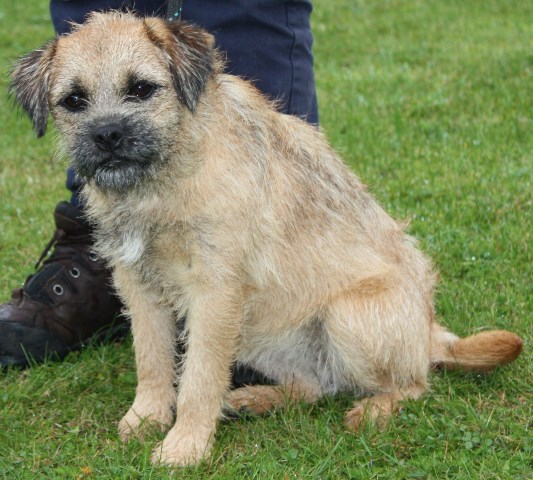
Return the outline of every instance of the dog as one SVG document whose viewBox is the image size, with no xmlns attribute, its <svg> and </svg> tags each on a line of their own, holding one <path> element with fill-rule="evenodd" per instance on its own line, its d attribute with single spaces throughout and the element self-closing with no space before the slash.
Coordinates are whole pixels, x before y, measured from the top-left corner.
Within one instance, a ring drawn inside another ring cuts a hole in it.
<svg viewBox="0 0 533 480">
<path fill-rule="evenodd" d="M 433 298 L 436 276 L 430 261 L 416 248 L 416 242 L 388 215 L 328 144 L 320 130 L 293 116 L 283 115 L 248 82 L 224 73 L 224 64 L 209 33 L 191 24 L 138 17 L 131 13 L 93 13 L 83 25 L 75 25 L 71 34 L 59 37 L 21 58 L 13 69 L 12 93 L 31 118 L 38 137 L 44 134 L 50 113 L 58 130 L 60 148 L 69 158 L 83 184 L 88 217 L 95 225 L 96 249 L 114 270 L 114 283 L 131 317 L 138 382 L 134 403 L 119 424 L 120 437 L 142 436 L 144 426 L 151 422 L 171 430 L 153 452 L 153 461 L 175 466 L 196 464 L 210 454 L 218 419 L 227 411 L 245 411 L 260 414 L 289 401 L 313 402 L 325 395 L 348 390 L 364 396 L 345 415 L 345 426 L 356 431 L 364 421 L 382 425 L 404 399 L 416 399 L 428 389 L 428 372 L 432 366 L 487 372 L 518 357 L 522 349 L 522 339 L 508 331 L 491 331 L 460 339 L 435 321 Z M 276 383 L 229 389 L 231 366 L 239 363 L 252 367 Z M 176 360 L 174 347 L 181 338 L 186 344 L 186 353 Z M 185 328 L 177 329 L 178 319 L 185 317 Z"/>
</svg>

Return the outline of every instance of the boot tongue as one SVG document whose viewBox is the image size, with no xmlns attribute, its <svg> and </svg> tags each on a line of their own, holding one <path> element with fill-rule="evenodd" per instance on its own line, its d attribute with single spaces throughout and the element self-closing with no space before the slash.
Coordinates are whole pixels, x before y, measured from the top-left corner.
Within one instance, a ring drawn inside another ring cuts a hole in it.
<svg viewBox="0 0 533 480">
<path fill-rule="evenodd" d="M 48 294 L 45 287 L 48 281 L 57 274 L 62 268 L 62 264 L 47 264 L 38 273 L 30 277 L 24 286 L 23 289 L 26 294 L 31 300 L 44 304 L 49 305 L 54 303 Z"/>
<path fill-rule="evenodd" d="M 65 255 L 72 256 L 72 245 L 79 242 L 86 243 L 90 232 L 90 226 L 83 216 L 81 209 L 67 202 L 58 203 L 54 212 L 54 217 L 57 230 L 56 233 L 43 253 L 37 265 L 38 266 L 50 249 L 54 248 L 54 253 L 48 257 L 47 263 L 35 274 L 29 277 L 23 288 L 27 296 L 31 299 L 40 303 L 49 305 L 53 303 L 45 288 L 47 283 L 51 278 L 56 276 L 65 278 L 61 271 L 64 267 L 62 263 L 58 263 L 54 260 L 64 259 Z M 56 235 L 60 232 L 60 236 Z"/>
<path fill-rule="evenodd" d="M 63 230 L 68 235 L 82 235 L 90 232 L 90 226 L 83 214 L 80 208 L 64 201 L 57 204 L 54 215 L 57 230 Z"/>
</svg>

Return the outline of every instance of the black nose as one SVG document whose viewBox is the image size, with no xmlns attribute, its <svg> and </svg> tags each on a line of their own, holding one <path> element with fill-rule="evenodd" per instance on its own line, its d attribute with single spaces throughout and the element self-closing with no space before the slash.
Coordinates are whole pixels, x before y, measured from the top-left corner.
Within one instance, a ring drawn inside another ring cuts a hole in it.
<svg viewBox="0 0 533 480">
<path fill-rule="evenodd" d="M 122 126 L 118 124 L 109 124 L 96 128 L 93 134 L 93 139 L 97 147 L 103 151 L 112 152 L 118 149 L 122 144 L 124 137 L 124 130 Z"/>
</svg>

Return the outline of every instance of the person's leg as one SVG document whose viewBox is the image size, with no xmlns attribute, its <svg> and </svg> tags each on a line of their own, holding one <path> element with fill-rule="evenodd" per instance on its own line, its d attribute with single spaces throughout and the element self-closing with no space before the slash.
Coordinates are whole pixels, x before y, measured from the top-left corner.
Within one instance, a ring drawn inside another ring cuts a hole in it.
<svg viewBox="0 0 533 480">
<path fill-rule="evenodd" d="M 257 88 L 272 99 L 279 101 L 279 110 L 285 113 L 297 115 L 314 124 L 318 124 L 318 115 L 313 66 L 312 44 L 313 40 L 310 25 L 312 6 L 309 0 L 290 1 L 278 0 L 185 0 L 183 4 L 182 16 L 184 20 L 191 21 L 203 27 L 215 35 L 217 46 L 227 54 L 227 72 L 241 76 L 253 82 Z"/>
<path fill-rule="evenodd" d="M 90 12 L 97 11 L 103 11 L 121 9 L 134 9 L 141 14 L 145 16 L 164 16 L 167 8 L 166 2 L 159 0 L 56 0 L 50 0 L 50 12 L 55 31 L 59 35 L 65 34 L 70 32 L 72 22 L 80 24 L 84 22 L 85 18 Z"/>
<path fill-rule="evenodd" d="M 125 321 L 119 316 L 120 305 L 109 286 L 111 277 L 106 267 L 91 254 L 90 226 L 84 221 L 78 195 L 80 184 L 70 169 L 67 175 L 67 187 L 72 193 L 71 203 L 59 203 L 54 214 L 56 223 L 55 243 L 47 248 L 53 250 L 39 270 L 27 280 L 23 288 L 14 291 L 12 299 L 6 305 L 0 305 L 0 365 L 27 365 L 28 357 L 41 362 L 48 354 L 62 357 L 72 350 L 78 348 L 95 335 L 122 333 Z M 264 0 L 183 0 L 183 19 L 198 24 L 214 33 L 219 48 L 226 53 L 229 73 L 242 76 L 253 81 L 259 89 L 272 99 L 278 101 L 280 110 L 285 113 L 297 115 L 312 123 L 318 123 L 318 118 L 313 70 L 312 41 L 310 26 L 311 3 L 307 0 L 296 1 Z M 52 0 L 50 5 L 52 19 L 58 34 L 68 33 L 72 22 L 82 23 L 90 11 L 133 7 L 142 14 L 165 16 L 166 2 L 142 0 L 129 1 L 111 0 Z M 254 372 L 237 368 L 234 373 L 235 386 L 265 381 Z"/>
</svg>

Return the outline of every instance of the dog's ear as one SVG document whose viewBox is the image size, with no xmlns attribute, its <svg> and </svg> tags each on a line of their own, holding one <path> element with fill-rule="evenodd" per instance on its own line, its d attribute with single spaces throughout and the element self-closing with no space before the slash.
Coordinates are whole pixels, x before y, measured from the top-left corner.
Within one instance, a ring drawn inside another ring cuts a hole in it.
<svg viewBox="0 0 533 480">
<path fill-rule="evenodd" d="M 50 68 L 55 52 L 56 44 L 56 40 L 52 40 L 39 49 L 37 49 L 24 56 L 16 63 L 12 72 L 12 81 L 10 87 L 10 93 L 15 95 L 16 99 L 31 119 L 36 133 L 38 137 L 43 136 L 46 130 L 46 126 L 49 113 L 48 99 L 49 87 Z"/>
<path fill-rule="evenodd" d="M 169 66 L 175 89 L 180 99 L 191 112 L 195 111 L 199 98 L 205 87 L 207 81 L 214 70 L 215 58 L 215 45 L 214 37 L 204 30 L 188 23 L 180 21 L 167 22 L 156 18 L 146 18 L 144 22 L 149 38 L 164 51 L 169 61 Z"/>
</svg>

